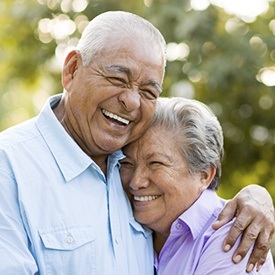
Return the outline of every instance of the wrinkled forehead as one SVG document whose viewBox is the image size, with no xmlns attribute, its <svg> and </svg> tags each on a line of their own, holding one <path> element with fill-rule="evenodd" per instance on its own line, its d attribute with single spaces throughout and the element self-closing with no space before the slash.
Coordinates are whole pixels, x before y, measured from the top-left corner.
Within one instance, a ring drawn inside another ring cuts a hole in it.
<svg viewBox="0 0 275 275">
<path fill-rule="evenodd" d="M 161 92 L 164 73 L 164 60 L 162 54 L 158 51 L 154 50 L 147 41 L 142 41 L 140 42 L 132 39 L 124 42 L 121 40 L 117 41 L 112 39 L 108 42 L 108 46 L 104 47 L 97 55 L 94 61 L 104 70 L 126 75 L 133 79 L 141 79 L 146 82 L 150 82 L 152 86 L 153 85 L 158 86 L 159 93 Z"/>
<path fill-rule="evenodd" d="M 159 148 L 159 142 L 162 144 L 166 142 L 166 137 L 164 133 L 164 129 L 160 126 L 153 126 L 148 128 L 146 132 L 138 139 L 133 142 L 132 142 L 124 147 L 123 150 L 126 154 L 131 154 L 140 153 L 145 151 L 146 152 L 149 147 L 153 149 L 154 151 L 153 147 L 155 147 Z"/>
<path fill-rule="evenodd" d="M 126 48 L 130 50 L 134 50 L 135 54 L 142 53 L 145 59 L 154 57 L 162 65 L 164 70 L 165 62 L 165 54 L 163 51 L 161 44 L 149 37 L 144 36 L 139 32 L 135 33 L 114 33 L 109 35 L 106 39 L 105 46 L 105 50 L 111 50 L 113 53 L 121 49 L 125 49 Z"/>
</svg>

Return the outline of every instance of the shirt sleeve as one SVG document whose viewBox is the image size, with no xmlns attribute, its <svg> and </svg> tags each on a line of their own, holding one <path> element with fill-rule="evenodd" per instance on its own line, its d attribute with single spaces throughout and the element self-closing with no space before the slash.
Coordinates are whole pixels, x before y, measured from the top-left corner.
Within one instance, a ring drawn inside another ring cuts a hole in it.
<svg viewBox="0 0 275 275">
<path fill-rule="evenodd" d="M 1 261 L 0 268 L 0 274 L 10 275 L 11 274 L 17 274 L 24 275 L 37 274 L 38 270 L 35 260 L 31 253 L 29 248 L 30 246 L 26 232 L 24 228 L 22 217 L 22 213 L 20 212 L 16 184 L 12 173 L 9 168 L 9 164 L 1 152 L 0 153 L 0 257 Z"/>
<path fill-rule="evenodd" d="M 208 239 L 203 250 L 198 264 L 194 275 L 218 275 L 222 274 L 233 275 L 237 274 L 240 275 L 245 275 L 249 274 L 251 275 L 255 274 L 260 275 L 272 275 L 274 274 L 269 265 L 264 268 L 265 271 L 256 272 L 255 268 L 250 274 L 245 271 L 246 267 L 252 248 L 249 251 L 244 259 L 238 264 L 233 263 L 232 259 L 234 252 L 238 246 L 241 238 L 239 238 L 229 252 L 224 252 L 222 249 L 222 243 L 224 239 L 227 235 L 232 224 L 233 223 L 229 223 L 218 230 Z"/>
</svg>

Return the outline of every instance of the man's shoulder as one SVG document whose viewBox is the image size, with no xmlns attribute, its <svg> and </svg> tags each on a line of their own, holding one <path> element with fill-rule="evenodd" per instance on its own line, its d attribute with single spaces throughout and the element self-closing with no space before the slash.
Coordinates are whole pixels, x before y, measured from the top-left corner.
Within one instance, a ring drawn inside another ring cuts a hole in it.
<svg viewBox="0 0 275 275">
<path fill-rule="evenodd" d="M 22 145 L 22 143 L 26 142 L 34 138 L 38 135 L 38 131 L 36 126 L 35 123 L 36 118 L 32 118 L 30 119 L 25 121 L 17 125 L 11 127 L 5 130 L 0 133 L 0 148 L 3 149 L 9 147 L 16 147 Z"/>
</svg>

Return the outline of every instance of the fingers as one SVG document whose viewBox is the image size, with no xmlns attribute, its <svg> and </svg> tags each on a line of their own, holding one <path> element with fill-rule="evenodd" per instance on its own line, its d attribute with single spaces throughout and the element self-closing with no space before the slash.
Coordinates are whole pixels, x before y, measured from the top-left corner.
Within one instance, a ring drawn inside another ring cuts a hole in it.
<svg viewBox="0 0 275 275">
<path fill-rule="evenodd" d="M 233 258 L 233 262 L 238 263 L 245 257 L 249 250 L 253 245 L 257 238 L 260 232 L 258 227 L 253 225 L 247 227 L 247 228 L 243 233 L 240 244 L 234 253 Z"/>
<path fill-rule="evenodd" d="M 247 263 L 246 272 L 251 272 L 256 266 L 256 270 L 259 271 L 264 263 L 265 263 L 266 259 L 271 243 L 272 239 L 272 235 L 271 234 L 270 236 L 268 232 L 261 232 L 256 240 L 255 245 L 249 258 Z"/>
<path fill-rule="evenodd" d="M 256 266 L 256 270 L 260 270 L 266 259 L 271 243 L 272 237 L 274 233 L 275 224 L 274 215 L 274 208 L 272 199 L 269 193 L 263 188 L 259 186 L 252 186 L 245 188 L 230 201 L 227 204 L 219 216 L 217 221 L 211 226 L 216 230 L 230 221 L 235 216 L 237 216 L 223 243 L 223 247 L 224 251 L 229 251 L 233 246 L 238 238 L 242 235 L 239 245 L 235 251 L 232 259 L 234 263 L 238 263 L 246 256 L 248 252 L 252 251 L 249 257 L 246 268 L 247 272 L 251 272 Z"/>
<path fill-rule="evenodd" d="M 212 224 L 212 228 L 215 230 L 219 229 L 221 227 L 229 222 L 234 217 L 236 213 L 237 205 L 236 200 L 232 200 L 228 202 L 220 214 L 219 214 L 218 218 L 216 222 Z"/>
<path fill-rule="evenodd" d="M 250 249 L 254 245 L 251 255 L 249 257 L 246 268 L 246 272 L 251 272 L 255 267 L 258 272 L 266 260 L 267 254 L 270 248 L 274 231 L 274 226 L 268 226 L 262 229 L 261 225 L 263 221 L 255 219 L 254 221 L 247 226 L 250 221 L 249 219 L 245 219 L 241 220 L 236 219 L 236 220 L 230 230 L 230 231 L 223 244 L 224 246 L 224 250 L 226 251 L 230 250 L 233 245 L 240 234 L 243 234 L 239 245 L 235 251 L 232 259 L 234 263 L 238 263 L 246 256 Z"/>
<path fill-rule="evenodd" d="M 242 233 L 243 235 L 242 240 L 237 250 L 238 253 L 234 253 L 233 260 L 236 263 L 240 262 L 240 260 L 245 256 L 249 249 L 253 244 L 259 233 L 259 229 L 255 225 L 249 227 L 251 220 L 249 216 L 241 215 L 236 218 L 236 219 L 230 229 L 227 236 L 224 241 L 223 243 L 223 247 L 224 251 L 229 251 L 233 246 L 238 238 L 239 238 Z M 247 230 L 244 232 L 245 228 Z M 240 258 L 241 255 L 241 259 L 238 258 Z"/>
</svg>

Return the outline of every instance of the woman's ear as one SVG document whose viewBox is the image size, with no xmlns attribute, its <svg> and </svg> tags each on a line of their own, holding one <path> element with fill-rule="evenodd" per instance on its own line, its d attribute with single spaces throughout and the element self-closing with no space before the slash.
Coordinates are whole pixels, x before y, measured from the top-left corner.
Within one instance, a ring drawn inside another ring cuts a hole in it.
<svg viewBox="0 0 275 275">
<path fill-rule="evenodd" d="M 201 175 L 201 182 L 202 190 L 203 190 L 207 189 L 209 185 L 210 185 L 214 178 L 216 174 L 216 168 L 212 166 L 210 166 L 209 170 L 206 172 L 202 172 Z"/>
<path fill-rule="evenodd" d="M 62 73 L 62 82 L 63 86 L 67 91 L 70 86 L 73 80 L 78 68 L 80 60 L 79 57 L 80 56 L 78 52 L 76 50 L 72 50 L 67 56 L 64 62 Z"/>
</svg>

